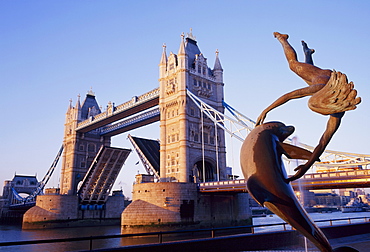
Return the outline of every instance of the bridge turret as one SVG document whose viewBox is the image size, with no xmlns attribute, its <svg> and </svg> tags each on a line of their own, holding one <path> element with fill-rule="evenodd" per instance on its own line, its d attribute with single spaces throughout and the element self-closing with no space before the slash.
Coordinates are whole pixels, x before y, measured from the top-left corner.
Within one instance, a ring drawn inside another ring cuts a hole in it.
<svg viewBox="0 0 370 252">
<path fill-rule="evenodd" d="M 77 101 L 75 106 L 76 112 L 76 118 L 79 123 L 81 120 L 81 108 L 80 99 L 80 95 L 78 95 Z"/>
<path fill-rule="evenodd" d="M 160 69 L 159 74 L 160 78 L 163 78 L 165 75 L 167 68 L 167 59 L 166 48 L 166 44 L 163 44 L 163 50 L 161 59 L 159 65 L 159 71 Z"/>
<path fill-rule="evenodd" d="M 91 118 L 100 113 L 101 113 L 100 108 L 95 98 L 95 94 L 90 90 L 86 95 L 85 99 L 81 106 L 80 101 L 80 97 L 78 97 L 75 107 L 70 106 L 66 114 L 65 130 L 63 143 L 64 147 L 61 176 L 61 194 L 66 194 L 73 195 L 77 193 L 77 185 L 84 177 L 93 160 L 101 146 L 110 146 L 110 137 L 106 136 L 102 137 L 99 130 L 94 130 L 84 133 L 78 133 L 76 130 L 78 123 L 89 118 Z"/>
<path fill-rule="evenodd" d="M 185 45 L 184 34 L 181 34 L 181 41 L 177 57 L 178 62 L 177 63 L 177 68 L 180 69 L 187 69 L 188 63 L 188 59 L 187 54 L 185 49 Z"/>
<path fill-rule="evenodd" d="M 72 105 L 72 99 L 70 99 L 69 107 L 68 108 L 66 113 L 65 128 L 65 133 L 63 134 L 67 135 L 72 134 L 72 131 L 76 128 L 79 121 L 81 120 L 80 115 L 81 108 L 79 100 L 80 100 L 80 95 L 78 95 L 78 97 L 75 108 Z"/>
<path fill-rule="evenodd" d="M 223 81 L 223 71 L 219 58 L 219 52 L 220 51 L 216 50 L 216 57 L 214 66 L 213 70 L 213 74 L 217 82 L 222 83 Z"/>
<path fill-rule="evenodd" d="M 172 53 L 169 55 L 166 69 L 164 66 L 165 59 L 163 53 L 160 66 L 160 101 L 159 103 L 161 116 L 160 125 L 160 178 L 165 181 L 192 182 L 197 180 L 206 181 L 222 180 L 226 178 L 226 157 L 224 131 L 221 129 L 216 129 L 213 123 L 208 119 L 201 120 L 203 116 L 196 106 L 187 97 L 186 90 L 189 89 L 219 111 L 223 112 L 222 102 L 223 98 L 222 68 L 217 53 L 214 72 L 208 67 L 207 60 L 201 52 L 191 31 L 186 38 L 182 33 L 179 50 L 177 55 Z"/>
</svg>

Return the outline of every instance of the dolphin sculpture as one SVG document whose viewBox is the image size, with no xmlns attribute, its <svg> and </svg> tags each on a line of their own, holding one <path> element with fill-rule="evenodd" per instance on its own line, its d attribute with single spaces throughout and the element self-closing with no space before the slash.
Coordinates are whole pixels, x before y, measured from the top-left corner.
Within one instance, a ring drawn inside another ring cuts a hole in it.
<svg viewBox="0 0 370 252">
<path fill-rule="evenodd" d="M 249 193 L 260 205 L 265 206 L 305 236 L 316 246 L 323 252 L 329 252 L 333 251 L 332 247 L 323 233 L 314 223 L 310 218 L 307 213 L 298 201 L 291 186 L 288 181 L 285 169 L 281 157 L 283 154 L 292 159 L 309 159 L 311 152 L 298 147 L 283 143 L 286 138 L 294 132 L 294 127 L 286 125 L 280 122 L 270 122 L 258 126 L 249 133 L 241 148 L 240 157 L 242 171 L 247 182 L 247 188 Z"/>
</svg>

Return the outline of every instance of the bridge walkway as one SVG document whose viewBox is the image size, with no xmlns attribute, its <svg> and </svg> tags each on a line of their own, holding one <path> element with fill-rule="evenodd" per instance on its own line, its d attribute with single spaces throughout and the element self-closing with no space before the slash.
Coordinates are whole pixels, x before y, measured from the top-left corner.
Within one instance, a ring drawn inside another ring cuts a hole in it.
<svg viewBox="0 0 370 252">
<path fill-rule="evenodd" d="M 135 96 L 129 101 L 124 103 L 117 106 L 114 106 L 112 110 L 108 110 L 86 120 L 81 122 L 77 126 L 76 131 L 81 133 L 85 133 L 99 128 L 109 124 L 128 117 L 146 110 L 155 106 L 158 106 L 159 102 L 159 88 L 157 88 L 144 94 L 140 96 Z"/>
</svg>

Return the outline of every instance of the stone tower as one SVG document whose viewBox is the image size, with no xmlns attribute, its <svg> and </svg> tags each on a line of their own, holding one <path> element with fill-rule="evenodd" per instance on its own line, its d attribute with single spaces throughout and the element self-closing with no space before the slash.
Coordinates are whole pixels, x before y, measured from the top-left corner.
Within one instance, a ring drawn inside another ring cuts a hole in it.
<svg viewBox="0 0 370 252">
<path fill-rule="evenodd" d="M 95 98 L 94 93 L 90 90 L 87 94 L 82 106 L 80 103 L 80 98 L 79 96 L 74 108 L 71 102 L 66 113 L 66 117 L 63 143 L 64 145 L 60 186 L 60 190 L 61 194 L 76 195 L 78 183 L 83 179 L 95 156 L 102 145 L 106 146 L 110 146 L 110 137 L 100 137 L 99 130 L 94 130 L 87 133 L 80 133 L 76 132 L 77 125 L 81 122 L 102 112 L 101 111 Z"/>
<path fill-rule="evenodd" d="M 160 174 L 162 181 L 191 182 L 226 180 L 226 162 L 225 135 L 223 130 L 219 128 L 215 131 L 215 124 L 207 118 L 187 95 L 187 88 L 209 105 L 221 112 L 224 110 L 222 103 L 224 95 L 223 88 L 223 72 L 217 52 L 213 70 L 208 66 L 207 60 L 200 51 L 194 36 L 190 32 L 186 38 L 182 34 L 180 46 L 177 55 L 171 52 L 168 57 L 164 46 L 159 68 L 160 102 L 159 100 L 160 114 Z"/>
</svg>

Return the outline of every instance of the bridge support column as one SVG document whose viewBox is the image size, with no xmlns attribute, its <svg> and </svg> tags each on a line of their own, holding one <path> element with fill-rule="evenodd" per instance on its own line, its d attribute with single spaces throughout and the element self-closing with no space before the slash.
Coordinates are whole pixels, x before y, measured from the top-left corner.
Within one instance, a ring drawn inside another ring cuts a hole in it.
<svg viewBox="0 0 370 252">
<path fill-rule="evenodd" d="M 23 217 L 22 229 L 41 229 L 65 227 L 93 226 L 102 225 L 116 225 L 120 223 L 120 216 L 125 206 L 124 196 L 110 196 L 104 205 L 99 208 L 98 205 L 91 205 L 92 208 L 83 209 L 79 204 L 78 196 L 72 195 L 48 194 L 37 196 L 36 205 L 28 210 L 26 212 Z"/>
</svg>

